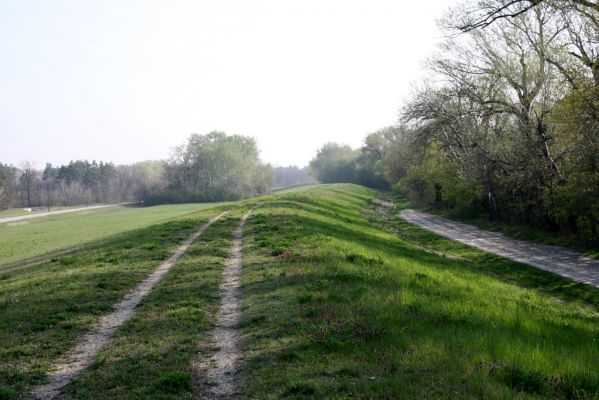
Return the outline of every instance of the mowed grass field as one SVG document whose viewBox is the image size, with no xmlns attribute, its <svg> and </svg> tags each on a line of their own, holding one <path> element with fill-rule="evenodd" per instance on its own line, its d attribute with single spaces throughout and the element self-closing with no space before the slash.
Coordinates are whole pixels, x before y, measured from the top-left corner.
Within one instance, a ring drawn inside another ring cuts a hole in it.
<svg viewBox="0 0 599 400">
<path fill-rule="evenodd" d="M 167 399 L 198 398 L 205 394 L 192 365 L 204 354 L 203 341 L 214 322 L 219 302 L 218 286 L 234 229 L 245 209 L 260 204 L 247 223 L 244 236 L 243 318 L 238 328 L 244 333 L 243 364 L 237 376 L 242 398 L 255 399 L 371 399 L 431 399 L 435 398 L 484 399 L 599 398 L 599 290 L 483 253 L 443 239 L 401 221 L 392 213 L 384 213 L 370 201 L 382 194 L 356 185 L 327 185 L 228 205 L 231 212 L 208 229 L 137 308 L 138 314 L 117 332 L 113 343 L 101 352 L 91 367 L 66 387 L 62 399 Z M 190 213 L 186 217 L 121 234 L 64 257 L 0 275 L 0 399 L 22 397 L 32 385 L 44 382 L 52 362 L 74 345 L 74 341 L 129 290 L 151 272 L 180 241 L 222 208 Z"/>
<path fill-rule="evenodd" d="M 162 222 L 197 211 L 216 206 L 212 203 L 204 204 L 187 204 L 146 207 L 140 207 L 118 206 L 31 219 L 0 224 L 0 270 L 3 265 L 23 259 L 37 256 L 78 245 L 112 235 Z"/>
</svg>

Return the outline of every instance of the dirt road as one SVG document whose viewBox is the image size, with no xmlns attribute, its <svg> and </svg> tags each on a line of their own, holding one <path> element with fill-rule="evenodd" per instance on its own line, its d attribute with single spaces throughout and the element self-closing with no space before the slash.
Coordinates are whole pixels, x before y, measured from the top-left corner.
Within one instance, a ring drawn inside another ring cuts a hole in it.
<svg viewBox="0 0 599 400">
<path fill-rule="evenodd" d="M 405 209 L 400 212 L 399 216 L 406 221 L 419 226 L 437 234 L 497 255 L 547 271 L 599 288 L 599 260 L 595 260 L 585 256 L 578 252 L 556 246 L 541 245 L 509 238 L 499 233 L 484 231 L 472 226 L 425 213 L 409 209 Z"/>
<path fill-rule="evenodd" d="M 99 205 L 84 207 L 68 209 L 53 211 L 42 213 L 38 213 L 34 214 L 3 218 L 0 218 L 0 224 L 2 223 L 15 222 L 29 219 L 45 217 L 49 216 L 75 212 L 91 210 L 104 208 L 122 205 L 132 204 L 134 203 L 119 203 L 117 204 L 113 204 Z"/>
</svg>

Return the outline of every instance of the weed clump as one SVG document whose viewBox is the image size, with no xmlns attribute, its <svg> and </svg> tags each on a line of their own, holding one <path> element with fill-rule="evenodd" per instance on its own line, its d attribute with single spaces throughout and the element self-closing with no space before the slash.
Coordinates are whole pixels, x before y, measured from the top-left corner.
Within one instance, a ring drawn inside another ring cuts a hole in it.
<svg viewBox="0 0 599 400">
<path fill-rule="evenodd" d="M 292 382 L 288 384 L 286 389 L 283 395 L 312 395 L 316 393 L 316 389 L 314 385 L 308 382 L 304 382 L 298 381 L 300 382 Z"/>
<path fill-rule="evenodd" d="M 351 253 L 346 256 L 346 261 L 352 264 L 357 265 L 371 266 L 375 265 L 379 265 L 383 264 L 382 258 L 378 257 L 371 257 L 360 254 L 355 253 Z"/>
<path fill-rule="evenodd" d="M 599 399 L 599 381 L 598 381 L 587 374 L 583 374 L 577 375 L 569 374 L 563 377 L 553 377 L 549 382 L 557 392 L 562 394 L 564 398 L 574 400 L 595 400 Z"/>
<path fill-rule="evenodd" d="M 186 391 L 190 391 L 193 389 L 191 377 L 188 373 L 179 372 L 175 372 L 166 375 L 160 378 L 155 382 L 154 387 L 158 390 L 165 393 L 175 394 L 180 393 Z"/>
<path fill-rule="evenodd" d="M 599 382 L 587 374 L 577 375 L 554 376 L 548 377 L 539 371 L 526 370 L 520 365 L 514 364 L 514 365 L 502 367 L 495 372 L 499 380 L 516 390 L 534 394 L 545 394 L 550 393 L 555 397 L 573 400 L 584 400 L 599 399 Z"/>
<path fill-rule="evenodd" d="M 520 391 L 524 391 L 530 393 L 539 394 L 543 392 L 545 388 L 545 380 L 543 374 L 538 371 L 531 371 L 524 369 L 521 365 L 514 364 L 514 365 L 506 367 L 498 371 L 498 375 L 499 379 L 511 387 Z"/>
<path fill-rule="evenodd" d="M 290 351 L 285 351 L 280 354 L 278 358 L 283 361 L 294 361 L 298 359 L 299 357 L 297 353 L 295 351 L 289 350 Z"/>
<path fill-rule="evenodd" d="M 58 259 L 58 261 L 61 266 L 67 266 L 75 264 L 78 261 L 77 258 L 73 257 L 65 257 Z"/>
<path fill-rule="evenodd" d="M 17 399 L 17 394 L 12 388 L 3 386 L 1 387 L 0 388 L 0 400 L 12 400 Z"/>
</svg>

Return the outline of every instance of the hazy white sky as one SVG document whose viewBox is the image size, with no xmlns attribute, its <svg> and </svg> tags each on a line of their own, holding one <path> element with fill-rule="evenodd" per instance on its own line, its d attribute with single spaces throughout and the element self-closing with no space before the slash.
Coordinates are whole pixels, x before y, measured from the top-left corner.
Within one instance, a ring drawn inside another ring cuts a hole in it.
<svg viewBox="0 0 599 400">
<path fill-rule="evenodd" d="M 454 0 L 403 1 L 399 0 L 160 0 L 0 0 L 0 162 L 17 164 L 30 159 L 40 168 L 44 162 L 62 163 L 81 158 L 112 161 L 118 163 L 164 158 L 192 132 L 206 133 L 214 129 L 256 137 L 263 159 L 276 165 L 306 164 L 325 141 L 337 141 L 358 147 L 366 134 L 396 122 L 400 104 L 409 95 L 411 85 L 424 75 L 421 67 L 441 36 L 435 21 Z"/>
</svg>

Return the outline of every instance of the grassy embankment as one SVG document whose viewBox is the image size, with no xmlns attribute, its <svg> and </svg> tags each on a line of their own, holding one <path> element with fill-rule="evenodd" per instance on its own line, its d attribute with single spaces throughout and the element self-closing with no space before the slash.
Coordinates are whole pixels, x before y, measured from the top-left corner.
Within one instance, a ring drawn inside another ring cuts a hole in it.
<svg viewBox="0 0 599 400">
<path fill-rule="evenodd" d="M 599 372 L 596 368 L 599 358 L 599 290 L 574 283 L 547 273 L 480 252 L 438 237 L 391 217 L 386 219 L 372 208 L 364 211 L 375 192 L 356 187 L 336 186 L 282 197 L 279 203 L 260 208 L 251 220 L 245 263 L 245 321 L 243 327 L 248 335 L 245 373 L 249 398 L 303 397 L 322 398 L 542 398 L 546 397 L 589 398 L 599 396 Z M 445 257 L 432 254 L 431 250 L 445 253 Z"/>
<path fill-rule="evenodd" d="M 55 359 L 74 345 L 76 338 L 85 332 L 132 288 L 146 277 L 188 236 L 211 217 L 222 210 L 216 208 L 164 223 L 113 236 L 72 254 L 0 275 L 0 399 L 14 398 L 31 386 L 44 381 L 45 375 Z M 196 299 L 185 297 L 192 314 Z"/>
<path fill-rule="evenodd" d="M 193 204 L 171 205 L 148 207 L 135 207 L 119 206 L 71 213 L 0 224 L 0 266 L 9 263 L 26 258 L 37 256 L 89 242 L 112 235 L 162 222 L 194 212 L 216 206 L 207 202 L 206 204 Z"/>
<path fill-rule="evenodd" d="M 297 192 L 303 191 L 315 188 L 323 185 L 319 184 L 300 184 L 298 185 L 294 185 L 283 187 L 273 189 L 272 192 L 276 194 L 281 194 Z"/>
<path fill-rule="evenodd" d="M 543 272 L 473 250 L 413 227 L 392 216 L 382 214 L 369 202 L 377 193 L 353 185 L 333 185 L 248 201 L 263 204 L 248 221 L 245 238 L 244 302 L 245 364 L 240 376 L 248 398 L 590 398 L 599 395 L 599 313 L 599 291 Z M 0 327 L 0 386 L 17 392 L 42 379 L 49 362 L 72 344 L 73 339 L 155 265 L 159 259 L 205 217 L 199 216 L 196 221 L 178 221 L 122 235 L 100 249 L 83 251 L 57 261 L 17 271 L 0 280 Z M 191 364 L 197 353 L 197 340 L 213 322 L 219 298 L 216 290 L 231 235 L 240 215 L 239 210 L 211 227 L 138 308 L 139 314 L 118 332 L 114 343 L 102 352 L 91 369 L 67 387 L 67 398 L 188 398 L 194 395 Z"/>
</svg>

